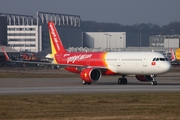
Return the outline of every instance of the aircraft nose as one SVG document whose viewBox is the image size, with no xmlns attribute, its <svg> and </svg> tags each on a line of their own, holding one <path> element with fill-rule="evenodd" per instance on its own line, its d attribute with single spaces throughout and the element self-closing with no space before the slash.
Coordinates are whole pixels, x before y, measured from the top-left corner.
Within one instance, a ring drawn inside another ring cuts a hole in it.
<svg viewBox="0 0 180 120">
<path fill-rule="evenodd" d="M 170 63 L 171 62 L 165 62 L 167 63 L 163 64 L 163 68 L 165 73 L 169 71 L 172 67 Z"/>
</svg>

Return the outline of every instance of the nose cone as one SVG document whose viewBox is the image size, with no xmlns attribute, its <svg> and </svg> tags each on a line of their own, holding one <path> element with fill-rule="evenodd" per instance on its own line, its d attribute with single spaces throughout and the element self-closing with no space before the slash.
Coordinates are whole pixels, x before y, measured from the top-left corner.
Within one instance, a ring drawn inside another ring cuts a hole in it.
<svg viewBox="0 0 180 120">
<path fill-rule="evenodd" d="M 163 73 L 167 73 L 172 67 L 170 62 L 166 61 L 168 62 L 166 62 L 162 64 L 162 69 Z"/>
</svg>

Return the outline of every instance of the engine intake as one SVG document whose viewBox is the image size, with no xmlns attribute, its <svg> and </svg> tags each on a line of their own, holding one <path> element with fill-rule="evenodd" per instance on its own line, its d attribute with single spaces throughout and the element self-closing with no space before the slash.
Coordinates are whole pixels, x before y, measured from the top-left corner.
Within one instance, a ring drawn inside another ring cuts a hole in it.
<svg viewBox="0 0 180 120">
<path fill-rule="evenodd" d="M 99 69 L 87 68 L 85 69 L 83 69 L 80 74 L 81 79 L 87 82 L 90 82 L 97 81 L 101 78 L 102 74 L 100 70 Z"/>
<path fill-rule="evenodd" d="M 137 79 L 142 82 L 148 82 L 153 80 L 153 78 L 149 75 L 136 75 L 136 79 Z"/>
</svg>

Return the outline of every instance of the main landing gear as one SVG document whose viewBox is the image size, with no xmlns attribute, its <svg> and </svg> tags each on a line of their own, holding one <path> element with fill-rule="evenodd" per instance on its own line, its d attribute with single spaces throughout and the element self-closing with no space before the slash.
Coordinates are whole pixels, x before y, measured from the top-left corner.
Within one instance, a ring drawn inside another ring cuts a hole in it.
<svg viewBox="0 0 180 120">
<path fill-rule="evenodd" d="M 127 84 L 127 78 L 124 77 L 126 76 L 121 76 L 123 77 L 118 79 L 118 84 Z"/>
<path fill-rule="evenodd" d="M 157 75 L 151 75 L 151 76 L 153 80 L 151 81 L 151 85 L 157 85 L 157 81 L 155 80 L 156 76 Z"/>
<path fill-rule="evenodd" d="M 83 80 L 82 81 L 82 85 L 87 85 L 85 84 L 90 85 L 91 85 L 91 82 L 87 82 Z"/>
</svg>

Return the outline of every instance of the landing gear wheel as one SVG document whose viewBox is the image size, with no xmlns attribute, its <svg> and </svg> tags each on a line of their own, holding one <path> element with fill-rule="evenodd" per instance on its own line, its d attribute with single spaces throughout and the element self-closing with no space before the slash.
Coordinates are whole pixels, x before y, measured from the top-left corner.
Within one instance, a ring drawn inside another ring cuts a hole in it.
<svg viewBox="0 0 180 120">
<path fill-rule="evenodd" d="M 91 85 L 91 82 L 87 82 L 83 80 L 82 81 L 82 85 L 87 85 L 85 84 L 90 85 Z"/>
<path fill-rule="evenodd" d="M 123 84 L 127 84 L 127 78 L 123 78 Z"/>
<path fill-rule="evenodd" d="M 154 84 L 157 85 L 157 81 L 154 81 Z"/>
<path fill-rule="evenodd" d="M 151 85 L 157 85 L 157 81 L 155 80 L 156 76 L 157 75 L 151 75 L 151 76 L 153 79 L 151 83 Z"/>
<path fill-rule="evenodd" d="M 87 82 L 88 85 L 91 85 L 91 82 Z"/>
<path fill-rule="evenodd" d="M 122 84 L 122 80 L 123 82 L 122 78 L 119 78 L 118 80 L 118 84 Z"/>
<path fill-rule="evenodd" d="M 152 80 L 151 85 L 157 85 L 157 81 L 153 81 Z"/>
<path fill-rule="evenodd" d="M 127 79 L 125 78 L 119 78 L 118 80 L 118 84 L 127 84 Z"/>
<path fill-rule="evenodd" d="M 82 81 L 82 85 L 86 85 L 87 84 L 83 79 Z"/>
</svg>

